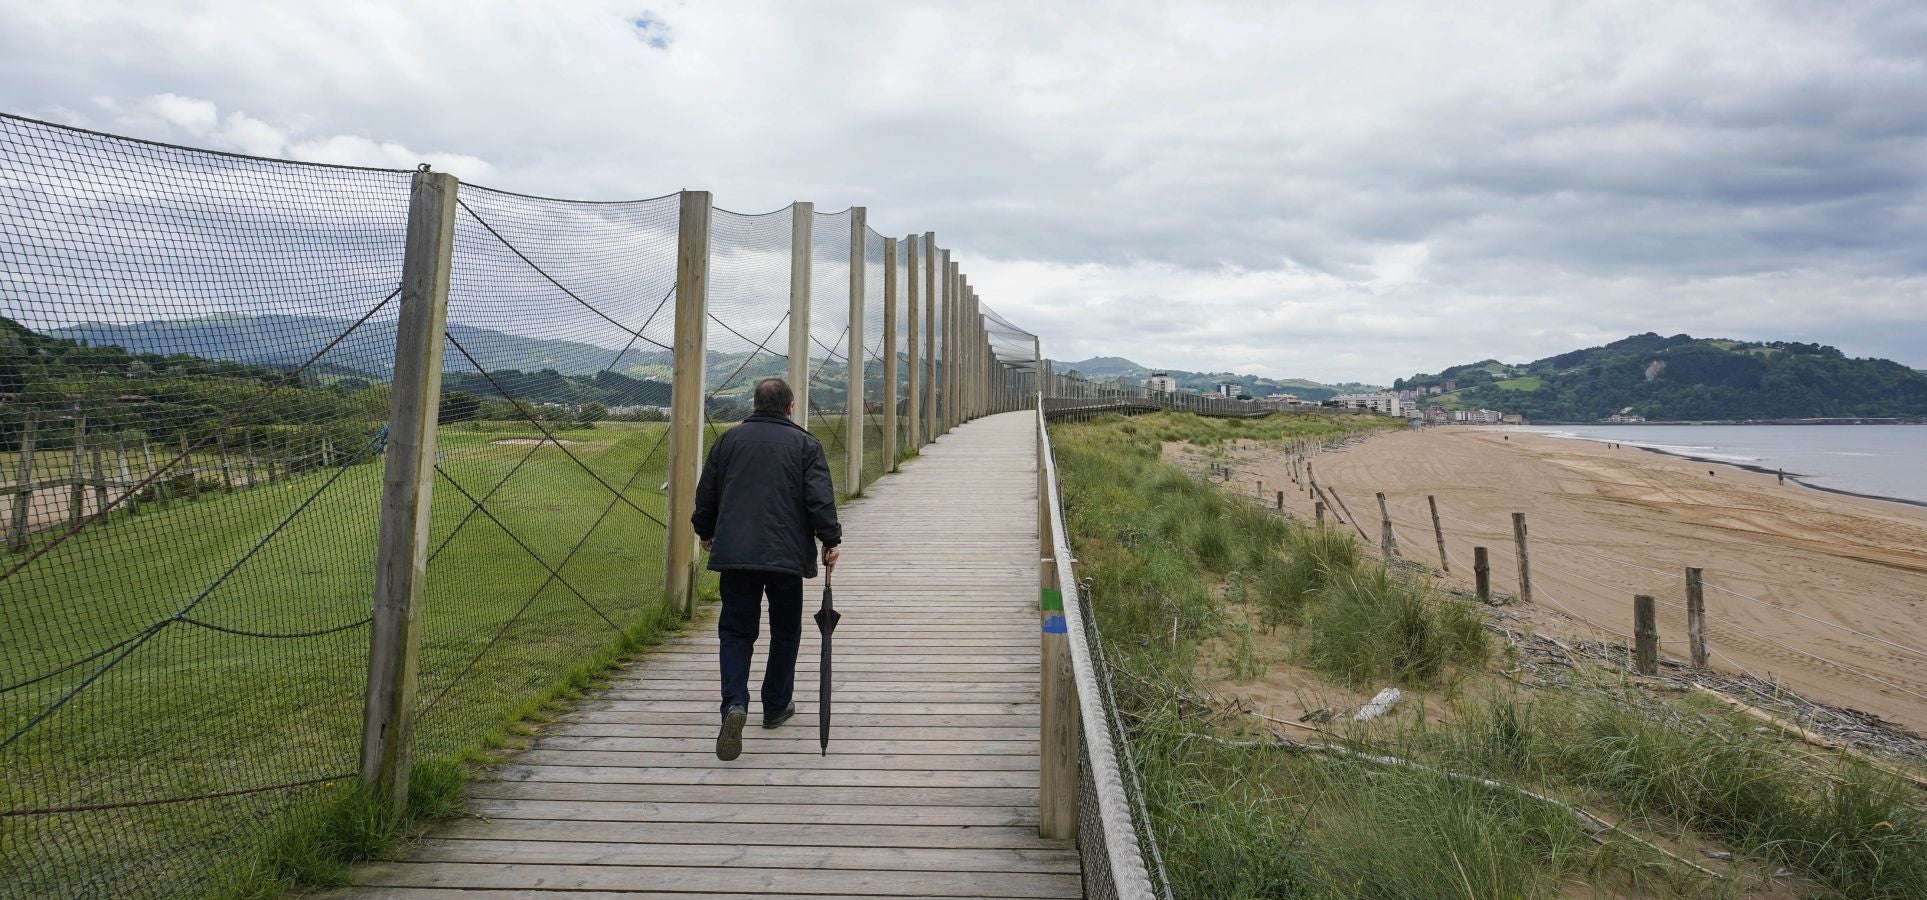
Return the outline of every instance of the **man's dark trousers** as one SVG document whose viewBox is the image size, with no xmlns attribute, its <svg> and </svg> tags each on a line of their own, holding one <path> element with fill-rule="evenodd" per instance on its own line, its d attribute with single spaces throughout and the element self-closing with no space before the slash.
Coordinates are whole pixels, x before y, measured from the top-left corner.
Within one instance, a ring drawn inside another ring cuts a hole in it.
<svg viewBox="0 0 1927 900">
<path fill-rule="evenodd" d="M 749 706 L 748 683 L 754 646 L 758 637 L 763 595 L 768 596 L 771 639 L 770 654 L 761 691 L 764 719 L 777 717 L 791 704 L 800 636 L 803 601 L 803 578 L 796 574 L 742 570 L 720 572 L 721 615 L 719 625 L 723 712 L 731 706 Z"/>
</svg>

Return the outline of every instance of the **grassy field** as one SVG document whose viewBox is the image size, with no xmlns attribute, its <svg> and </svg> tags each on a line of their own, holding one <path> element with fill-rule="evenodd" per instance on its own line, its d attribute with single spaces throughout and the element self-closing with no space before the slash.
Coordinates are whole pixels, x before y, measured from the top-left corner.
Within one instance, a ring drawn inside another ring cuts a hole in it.
<svg viewBox="0 0 1927 900">
<path fill-rule="evenodd" d="M 1538 376 L 1522 376 L 1515 378 L 1511 378 L 1493 382 L 1492 386 L 1501 390 L 1522 391 L 1530 391 L 1539 390 L 1544 380 Z"/>
<path fill-rule="evenodd" d="M 0 808 L 30 810 L 183 798 L 348 774 L 356 769 L 361 713 L 381 462 L 369 462 L 114 518 L 48 551 L 0 585 L 1 735 L 15 735 L 0 752 Z M 465 423 L 443 428 L 433 511 L 421 661 L 417 759 L 455 759 L 499 738 L 506 722 L 596 654 L 648 639 L 671 625 L 658 611 L 664 505 L 663 425 L 613 423 L 558 435 L 569 447 L 528 444 L 533 428 L 503 423 Z M 324 783 L 229 797 L 137 807 L 0 817 L 0 894 L 27 896 L 196 894 L 223 883 L 289 815 L 327 803 L 342 787 Z M 494 491 L 483 516 L 461 490 L 480 498 Z"/>
<path fill-rule="evenodd" d="M 1182 440 L 1207 449 L 1233 438 L 1280 441 L 1306 436 L 1293 428 L 1341 430 L 1360 423 L 1286 419 L 1246 422 L 1162 415 L 1053 427 L 1070 529 L 1117 681 L 1155 831 L 1177 896 L 1218 898 L 1767 897 L 1892 898 L 1927 896 L 1927 814 L 1918 790 L 1883 772 L 1782 739 L 1711 699 L 1659 695 L 1613 670 L 1542 670 L 1527 684 L 1510 645 L 1483 629 L 1477 607 L 1431 588 L 1418 574 L 1386 572 L 1343 533 L 1285 523 L 1225 495 L 1162 460 L 1161 443 Z M 1418 698 L 1379 722 L 1275 729 L 1204 687 L 1226 656 L 1237 678 L 1277 665 L 1362 692 L 1398 684 Z M 1254 626 L 1281 636 L 1279 658 L 1253 655 L 1245 640 Z M 1580 820 L 1570 807 L 1597 812 L 1623 831 Z M 1714 862 L 1699 849 L 1732 854 Z"/>
</svg>

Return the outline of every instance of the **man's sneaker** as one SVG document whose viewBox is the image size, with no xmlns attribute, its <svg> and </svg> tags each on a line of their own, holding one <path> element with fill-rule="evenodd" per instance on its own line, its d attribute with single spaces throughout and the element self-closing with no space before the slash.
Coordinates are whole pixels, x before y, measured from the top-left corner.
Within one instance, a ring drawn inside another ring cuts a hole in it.
<svg viewBox="0 0 1927 900">
<path fill-rule="evenodd" d="M 796 703 L 792 702 L 780 713 L 773 717 L 765 717 L 762 724 L 764 729 L 773 729 L 783 724 L 793 717 L 797 711 Z"/>
<path fill-rule="evenodd" d="M 716 741 L 716 756 L 723 761 L 732 761 L 740 756 L 742 748 L 742 733 L 747 717 L 746 708 L 739 706 L 731 706 L 725 711 L 722 725 Z"/>
</svg>

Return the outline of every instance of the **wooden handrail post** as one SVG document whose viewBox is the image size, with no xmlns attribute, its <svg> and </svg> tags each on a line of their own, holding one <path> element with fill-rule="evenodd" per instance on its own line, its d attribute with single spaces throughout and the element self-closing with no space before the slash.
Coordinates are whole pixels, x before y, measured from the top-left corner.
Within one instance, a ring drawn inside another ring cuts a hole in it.
<svg viewBox="0 0 1927 900">
<path fill-rule="evenodd" d="M 1705 615 L 1703 585 L 1703 570 L 1698 567 L 1686 567 L 1686 591 L 1688 630 L 1688 640 L 1692 665 L 1702 670 L 1708 666 L 1708 653 L 1705 626 Z"/>
<path fill-rule="evenodd" d="M 865 381 L 864 376 L 865 335 L 866 215 L 866 207 L 852 207 L 849 212 L 850 222 L 849 281 L 848 307 L 849 321 L 847 346 L 845 424 L 845 490 L 852 494 L 861 493 L 864 450 Z"/>
<path fill-rule="evenodd" d="M 812 202 L 799 201 L 792 204 L 792 233 L 790 270 L 787 375 L 793 393 L 795 405 L 793 421 L 807 429 L 810 415 L 810 363 L 813 355 L 810 338 L 814 206 Z"/>
<path fill-rule="evenodd" d="M 1054 555 L 1040 559 L 1041 683 L 1040 687 L 1039 836 L 1060 839 L 1075 838 L 1078 829 L 1077 800 L 1079 744 L 1079 706 L 1062 596 Z"/>
<path fill-rule="evenodd" d="M 1435 533 L 1442 571 L 1446 574 L 1450 574 L 1450 564 L 1435 496 L 1427 494 L 1427 498 Z"/>
<path fill-rule="evenodd" d="M 86 417 L 76 403 L 73 416 L 74 426 L 72 440 L 68 519 L 69 525 L 77 525 L 85 518 L 86 486 L 84 463 L 86 436 Z M 186 438 L 182 437 L 184 450 L 186 446 Z"/>
<path fill-rule="evenodd" d="M 664 564 L 664 599 L 671 609 L 685 617 L 693 614 L 698 581 L 696 537 L 691 519 L 702 462 L 703 425 L 705 418 L 706 309 L 713 195 L 706 191 L 683 191 L 680 196 L 676 294 L 673 347 L 673 372 L 667 465 L 668 488 Z"/>
<path fill-rule="evenodd" d="M 458 181 L 451 175 L 420 170 L 413 177 L 406 233 L 391 401 L 381 498 L 359 781 L 394 814 L 406 809 L 421 631 L 421 612 L 427 557 L 446 316 L 456 218 Z"/>
<path fill-rule="evenodd" d="M 1654 597 L 1647 595 L 1635 595 L 1634 611 L 1635 661 L 1637 673 L 1649 676 L 1656 675 L 1658 670 L 1658 638 Z"/>
<path fill-rule="evenodd" d="M 36 430 L 38 417 L 32 410 L 24 413 L 19 459 L 8 534 L 8 548 L 15 553 L 27 549 L 31 507 L 33 495 L 34 457 L 36 446 Z"/>
<path fill-rule="evenodd" d="M 885 237 L 883 250 L 884 302 L 881 342 L 883 402 L 882 407 L 882 441 L 880 450 L 883 472 L 896 472 L 898 468 L 898 411 L 897 308 L 897 287 L 899 274 L 897 263 L 897 239 Z"/>
<path fill-rule="evenodd" d="M 1519 580 L 1519 602 L 1529 604 L 1533 601 L 1529 561 L 1526 516 L 1524 512 L 1514 512 L 1512 516 Z"/>
<path fill-rule="evenodd" d="M 1492 603 L 1489 560 L 1487 548 L 1483 546 L 1474 546 L 1474 572 L 1476 592 L 1481 601 L 1489 604 Z"/>
<path fill-rule="evenodd" d="M 906 408 L 906 438 L 903 450 L 907 453 L 921 448 L 923 431 L 922 414 L 922 341 L 920 329 L 925 321 L 920 313 L 920 291 L 921 241 L 916 235 L 905 238 L 906 254 L 906 362 L 908 369 Z"/>
</svg>

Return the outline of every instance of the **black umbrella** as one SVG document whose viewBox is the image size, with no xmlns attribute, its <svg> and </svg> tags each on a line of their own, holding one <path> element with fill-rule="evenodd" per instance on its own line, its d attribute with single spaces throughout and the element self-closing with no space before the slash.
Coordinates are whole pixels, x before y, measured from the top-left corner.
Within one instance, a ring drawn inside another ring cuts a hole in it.
<svg viewBox="0 0 1927 900">
<path fill-rule="evenodd" d="M 813 615 L 822 637 L 819 660 L 820 676 L 819 705 L 819 741 L 822 754 L 826 756 L 831 716 L 832 670 L 831 637 L 840 618 L 840 614 L 834 610 L 829 571 L 825 572 L 821 609 Z"/>
</svg>

